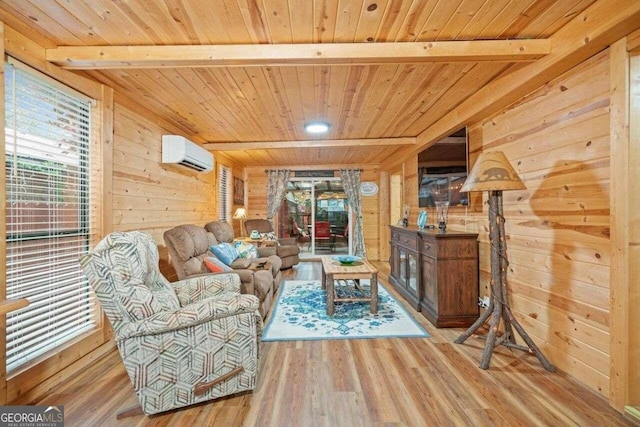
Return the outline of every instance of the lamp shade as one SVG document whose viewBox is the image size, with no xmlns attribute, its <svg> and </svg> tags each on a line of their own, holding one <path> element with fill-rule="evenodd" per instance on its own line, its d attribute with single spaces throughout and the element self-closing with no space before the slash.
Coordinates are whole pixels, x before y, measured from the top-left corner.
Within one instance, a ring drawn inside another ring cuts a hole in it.
<svg viewBox="0 0 640 427">
<path fill-rule="evenodd" d="M 233 218 L 236 219 L 246 219 L 248 215 L 247 212 L 248 211 L 244 208 L 237 208 L 237 209 L 233 215 Z"/>
<path fill-rule="evenodd" d="M 481 153 L 473 167 L 465 182 L 459 191 L 464 192 L 502 190 L 521 190 L 526 188 L 524 184 L 507 159 L 503 152 L 499 151 Z"/>
</svg>

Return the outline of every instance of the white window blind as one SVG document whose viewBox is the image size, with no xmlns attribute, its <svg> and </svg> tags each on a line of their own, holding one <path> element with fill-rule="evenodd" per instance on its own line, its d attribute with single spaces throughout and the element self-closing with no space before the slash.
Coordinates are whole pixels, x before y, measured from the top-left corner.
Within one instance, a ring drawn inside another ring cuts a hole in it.
<svg viewBox="0 0 640 427">
<path fill-rule="evenodd" d="M 77 259 L 89 250 L 89 161 L 91 101 L 80 95 L 75 96 L 71 89 L 65 90 L 37 73 L 6 63 L 5 76 L 5 94 L 6 116 L 5 128 L 6 148 L 5 168 L 6 180 L 6 280 L 7 298 L 28 298 L 30 306 L 7 316 L 6 357 L 7 373 L 15 369 L 96 326 L 96 307 L 87 280 L 82 273 Z"/>
<path fill-rule="evenodd" d="M 231 221 L 231 211 L 232 207 L 231 192 L 231 173 L 230 169 L 224 166 L 220 165 L 219 172 L 219 220 L 229 222 Z"/>
</svg>

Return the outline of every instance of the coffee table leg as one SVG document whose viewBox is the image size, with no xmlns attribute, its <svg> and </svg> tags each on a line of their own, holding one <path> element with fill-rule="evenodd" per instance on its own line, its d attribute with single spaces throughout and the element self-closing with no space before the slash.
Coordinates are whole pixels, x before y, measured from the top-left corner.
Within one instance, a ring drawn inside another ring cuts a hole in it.
<svg viewBox="0 0 640 427">
<path fill-rule="evenodd" d="M 377 273 L 373 273 L 372 275 L 370 287 L 371 299 L 371 309 L 370 309 L 372 314 L 377 314 L 378 310 L 378 288 Z"/>
<path fill-rule="evenodd" d="M 334 282 L 332 274 L 326 274 L 326 295 L 327 315 L 332 316 L 334 315 Z"/>
<path fill-rule="evenodd" d="M 322 289 L 326 289 L 326 274 L 324 268 L 322 270 L 322 278 L 321 285 Z"/>
</svg>

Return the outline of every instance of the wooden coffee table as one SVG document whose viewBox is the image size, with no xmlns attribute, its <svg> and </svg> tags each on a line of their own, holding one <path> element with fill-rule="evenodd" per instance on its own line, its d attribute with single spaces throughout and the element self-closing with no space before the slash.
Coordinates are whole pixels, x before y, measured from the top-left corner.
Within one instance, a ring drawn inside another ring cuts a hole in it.
<svg viewBox="0 0 640 427">
<path fill-rule="evenodd" d="M 326 302 L 327 306 L 327 314 L 331 316 L 334 314 L 334 303 L 346 301 L 369 301 L 371 313 L 375 315 L 378 311 L 378 294 L 377 269 L 365 259 L 350 265 L 343 265 L 337 261 L 333 260 L 331 256 L 322 256 L 322 288 L 327 290 Z M 365 294 L 359 283 L 361 279 L 370 279 L 371 284 L 369 294 Z M 337 281 L 343 292 L 341 297 L 337 296 L 335 287 Z M 346 280 L 351 280 L 355 283 L 354 288 L 348 285 Z M 360 297 L 355 293 L 355 289 L 359 291 Z"/>
</svg>

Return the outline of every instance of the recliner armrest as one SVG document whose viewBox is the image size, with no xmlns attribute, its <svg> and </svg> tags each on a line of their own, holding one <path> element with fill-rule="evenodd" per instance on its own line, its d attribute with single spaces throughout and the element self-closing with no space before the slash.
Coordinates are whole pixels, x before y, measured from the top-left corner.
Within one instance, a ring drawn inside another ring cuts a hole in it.
<svg viewBox="0 0 640 427">
<path fill-rule="evenodd" d="M 203 274 L 176 282 L 171 283 L 177 296 L 181 306 L 185 306 L 199 301 L 205 298 L 214 297 L 224 291 L 240 293 L 240 279 L 237 274 L 227 273 L 219 273 L 217 274 Z"/>
<path fill-rule="evenodd" d="M 258 310 L 259 304 L 258 298 L 253 295 L 223 291 L 215 298 L 208 298 L 175 310 L 160 312 L 139 321 L 127 323 L 120 330 L 116 331 L 116 341 L 138 336 L 160 334 L 200 324 L 212 320 L 219 319 L 244 313 L 255 313 L 260 317 Z"/>
<path fill-rule="evenodd" d="M 259 258 L 265 258 L 274 255 L 276 255 L 277 251 L 277 246 L 265 246 L 257 248 Z"/>
</svg>

